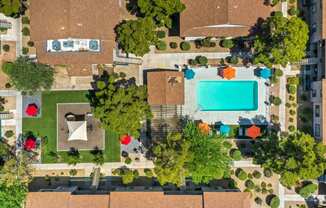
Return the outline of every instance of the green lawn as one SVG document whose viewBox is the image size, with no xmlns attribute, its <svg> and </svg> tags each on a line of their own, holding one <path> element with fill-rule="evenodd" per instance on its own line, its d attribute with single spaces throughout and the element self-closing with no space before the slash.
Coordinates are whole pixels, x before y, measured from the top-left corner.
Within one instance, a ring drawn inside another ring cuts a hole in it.
<svg viewBox="0 0 326 208">
<path fill-rule="evenodd" d="M 46 163 L 67 162 L 67 152 L 59 152 L 60 157 L 58 160 L 49 154 L 51 151 L 56 152 L 57 146 L 56 136 L 57 134 L 56 119 L 57 115 L 57 103 L 81 103 L 88 102 L 86 95 L 88 91 L 52 91 L 48 92 L 43 92 L 42 97 L 41 118 L 23 118 L 23 131 L 26 132 L 30 131 L 39 136 L 43 137 L 47 137 L 46 141 L 42 148 L 42 163 Z M 106 131 L 104 156 L 105 162 L 116 162 L 120 161 L 120 146 L 118 136 L 113 132 Z M 81 162 L 91 162 L 93 157 L 90 151 L 80 151 L 81 158 Z"/>
</svg>

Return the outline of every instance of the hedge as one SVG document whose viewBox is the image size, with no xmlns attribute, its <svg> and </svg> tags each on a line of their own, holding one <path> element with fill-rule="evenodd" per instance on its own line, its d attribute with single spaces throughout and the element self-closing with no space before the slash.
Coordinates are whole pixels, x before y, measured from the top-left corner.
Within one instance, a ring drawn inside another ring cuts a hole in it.
<svg viewBox="0 0 326 208">
<path fill-rule="evenodd" d="M 191 46 L 189 42 L 186 42 L 184 41 L 180 43 L 180 46 L 181 50 L 187 51 L 191 49 Z"/>
<path fill-rule="evenodd" d="M 309 184 L 304 186 L 300 188 L 299 193 L 303 198 L 307 198 L 313 193 L 317 190 L 318 186 L 316 184 L 312 183 L 313 184 Z"/>
</svg>

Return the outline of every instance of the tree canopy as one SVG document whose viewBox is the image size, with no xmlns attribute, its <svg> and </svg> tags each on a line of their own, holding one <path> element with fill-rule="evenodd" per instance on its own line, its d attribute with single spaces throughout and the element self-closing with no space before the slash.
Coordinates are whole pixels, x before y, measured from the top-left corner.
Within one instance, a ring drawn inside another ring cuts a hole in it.
<svg viewBox="0 0 326 208">
<path fill-rule="evenodd" d="M 267 18 L 265 22 L 263 22 L 260 28 L 260 32 L 258 33 L 254 42 L 254 63 L 262 63 L 266 65 L 270 66 L 274 64 L 280 64 L 284 66 L 288 63 L 291 63 L 299 61 L 305 56 L 305 51 L 309 32 L 307 24 L 304 21 L 297 17 L 286 18 L 281 15 L 274 15 Z"/>
<path fill-rule="evenodd" d="M 1 0 L 0 3 L 0 9 L 1 13 L 2 13 L 7 16 L 12 17 L 19 17 L 21 12 L 25 9 L 25 7 L 23 3 L 23 0 Z"/>
<path fill-rule="evenodd" d="M 2 69 L 9 77 L 11 82 L 15 87 L 18 90 L 31 93 L 41 90 L 45 89 L 46 90 L 50 89 L 53 83 L 54 79 L 54 69 L 47 65 L 35 62 L 31 59 L 27 57 L 19 57 L 16 61 L 12 62 L 8 62 L 3 65 Z"/>
<path fill-rule="evenodd" d="M 275 172 L 281 175 L 280 182 L 287 187 L 292 187 L 302 180 L 314 179 L 322 175 L 326 167 L 326 160 L 324 156 L 326 152 L 326 147 L 320 143 L 316 143 L 312 136 L 299 132 L 295 132 L 286 137 L 278 138 L 276 136 L 267 141 L 258 142 L 255 147 L 255 154 L 254 158 L 256 163 L 261 164 L 266 168 L 271 168 Z"/>
<path fill-rule="evenodd" d="M 155 44 L 158 40 L 155 30 L 155 24 L 151 18 L 140 18 L 137 20 L 130 20 L 122 22 L 116 29 L 117 35 L 117 40 L 120 46 L 124 52 L 129 53 L 135 54 L 137 56 L 142 56 L 150 51 L 150 45 Z"/>
<path fill-rule="evenodd" d="M 167 138 L 157 144 L 153 150 L 155 158 L 154 162 L 155 166 L 155 172 L 161 184 L 171 183 L 179 186 L 183 184 L 186 176 L 192 177 L 193 182 L 197 184 L 202 183 L 207 183 L 212 180 L 221 178 L 229 173 L 230 169 L 230 158 L 228 154 L 229 149 L 224 143 L 226 142 L 224 138 L 215 134 L 209 135 L 201 132 L 193 122 L 189 122 L 184 128 L 182 133 L 174 133 L 167 136 Z"/>
<path fill-rule="evenodd" d="M 141 14 L 146 17 L 152 17 L 156 24 L 161 27 L 162 26 L 166 26 L 170 28 L 172 25 L 171 15 L 182 12 L 185 8 L 185 5 L 179 0 L 138 0 L 137 3 L 137 7 L 138 5 Z"/>
<path fill-rule="evenodd" d="M 28 191 L 27 188 L 26 184 L 21 183 L 18 181 L 15 182 L 15 183 L 9 186 L 8 186 L 4 184 L 0 184 L 0 208 L 19 208 L 23 207 L 23 204 Z"/>
<path fill-rule="evenodd" d="M 95 117 L 100 120 L 104 128 L 115 132 L 120 135 L 127 134 L 131 135 L 137 138 L 139 135 L 139 131 L 142 121 L 151 117 L 151 113 L 150 108 L 147 102 L 147 91 L 145 86 L 137 86 L 133 80 L 125 80 L 112 75 L 108 76 L 103 76 L 101 80 L 97 81 L 97 87 L 90 93 L 89 97 Z"/>
</svg>

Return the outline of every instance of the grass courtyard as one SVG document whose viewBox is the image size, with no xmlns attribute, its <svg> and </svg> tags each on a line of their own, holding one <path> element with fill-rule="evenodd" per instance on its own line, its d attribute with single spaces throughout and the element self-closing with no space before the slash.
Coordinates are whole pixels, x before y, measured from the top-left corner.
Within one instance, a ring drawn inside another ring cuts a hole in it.
<svg viewBox="0 0 326 208">
<path fill-rule="evenodd" d="M 45 142 L 42 146 L 42 163 L 50 163 L 67 162 L 68 158 L 67 152 L 58 152 L 57 151 L 57 103 L 88 103 L 88 100 L 86 96 L 87 91 L 52 91 L 48 92 L 43 92 L 42 95 L 41 118 L 23 118 L 23 132 L 31 131 L 36 135 L 42 137 L 46 137 Z M 116 162 L 120 161 L 120 145 L 118 137 L 114 132 L 106 131 L 105 134 L 105 148 L 103 152 L 105 162 Z M 79 151 L 81 158 L 80 162 L 92 162 L 93 155 L 88 151 Z M 51 152 L 57 152 L 60 157 L 57 158 L 52 155 L 51 156 Z"/>
</svg>

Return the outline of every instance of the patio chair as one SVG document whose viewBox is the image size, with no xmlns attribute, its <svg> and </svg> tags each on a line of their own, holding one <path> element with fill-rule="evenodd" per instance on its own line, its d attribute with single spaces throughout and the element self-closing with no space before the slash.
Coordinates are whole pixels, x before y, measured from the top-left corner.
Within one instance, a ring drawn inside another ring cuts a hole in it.
<svg viewBox="0 0 326 208">
<path fill-rule="evenodd" d="M 242 137 L 245 136 L 245 129 L 241 127 L 239 127 L 238 136 Z"/>
</svg>

